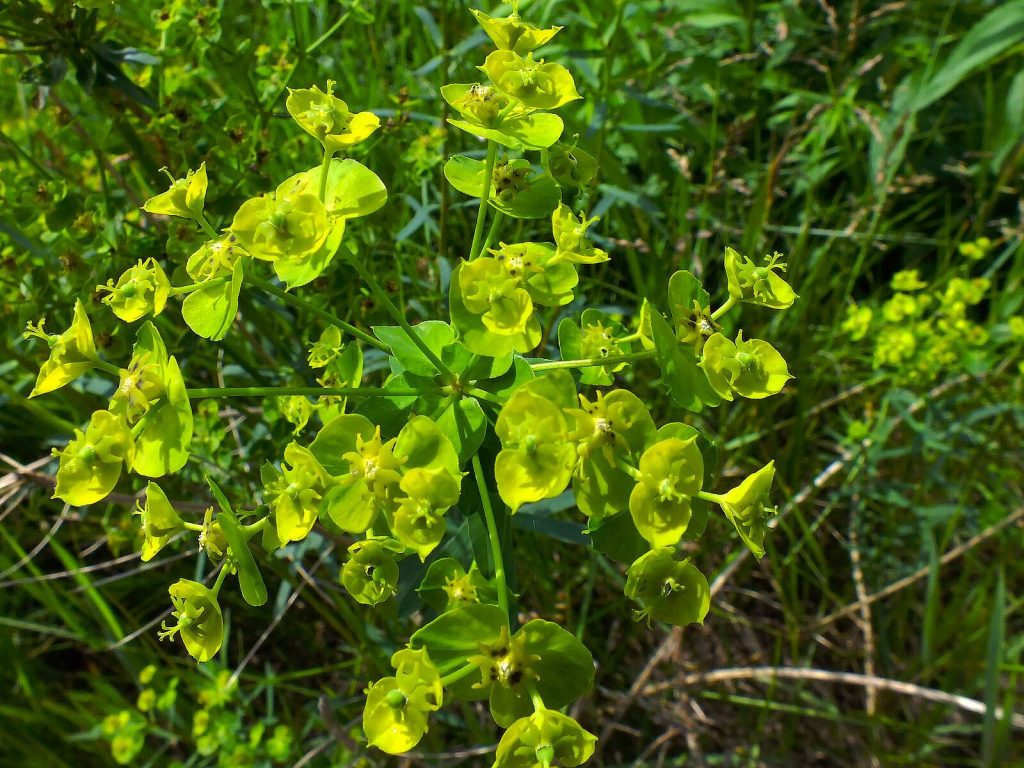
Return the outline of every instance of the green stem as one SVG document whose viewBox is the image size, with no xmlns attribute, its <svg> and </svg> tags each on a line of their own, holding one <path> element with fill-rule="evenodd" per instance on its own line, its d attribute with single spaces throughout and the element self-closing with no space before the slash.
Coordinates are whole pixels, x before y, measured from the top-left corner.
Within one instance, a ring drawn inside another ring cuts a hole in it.
<svg viewBox="0 0 1024 768">
<path fill-rule="evenodd" d="M 723 315 L 734 306 L 739 303 L 737 299 L 730 295 L 724 304 L 712 313 L 711 319 L 716 320 Z"/>
<path fill-rule="evenodd" d="M 344 241 L 342 245 L 346 251 L 348 261 L 356 270 L 375 298 L 387 311 L 403 330 L 408 337 L 434 367 L 450 384 L 458 378 L 440 359 L 414 330 L 406 318 L 403 311 L 398 308 L 355 253 L 351 249 Z"/>
<path fill-rule="evenodd" d="M 480 668 L 476 665 L 472 664 L 467 664 L 459 669 L 441 678 L 441 683 L 443 687 L 448 687 L 458 682 L 471 675 L 474 671 L 479 672 Z"/>
<path fill-rule="evenodd" d="M 325 42 L 346 22 L 350 15 L 346 10 L 339 18 L 327 31 L 305 49 L 305 54 L 308 56 L 313 53 Z"/>
<path fill-rule="evenodd" d="M 465 390 L 465 394 L 483 400 L 502 406 L 506 403 L 506 399 L 498 395 L 488 392 L 477 387 L 470 387 Z"/>
<path fill-rule="evenodd" d="M 251 387 L 217 387 L 188 389 L 187 394 L 190 399 L 226 397 L 307 396 L 389 396 L 400 397 L 422 395 L 421 391 L 413 389 L 395 389 L 375 387 L 292 387 L 255 386 Z"/>
<path fill-rule="evenodd" d="M 142 432 L 150 416 L 162 408 L 167 401 L 161 398 L 159 398 L 150 404 L 149 408 L 143 413 L 136 424 L 132 426 L 130 432 L 133 440 L 137 439 Z"/>
<path fill-rule="evenodd" d="M 334 153 L 325 146 L 321 170 L 318 195 L 321 202 L 326 204 L 327 181 L 328 183 L 330 165 Z"/>
<path fill-rule="evenodd" d="M 720 504 L 724 501 L 724 496 L 701 490 L 697 495 L 700 499 Z"/>
<path fill-rule="evenodd" d="M 93 359 L 94 366 L 105 372 L 120 378 L 120 369 L 116 366 L 97 357 Z"/>
<path fill-rule="evenodd" d="M 264 517 L 259 520 L 251 524 L 241 526 L 241 531 L 247 540 L 264 529 L 269 521 L 269 517 Z"/>
<path fill-rule="evenodd" d="M 474 454 L 472 458 L 472 465 L 482 504 L 488 536 L 488 540 L 494 564 L 495 579 L 498 595 L 498 603 L 508 621 L 510 615 L 508 590 L 502 552 L 501 543 L 482 465 L 478 454 Z"/>
<path fill-rule="evenodd" d="M 224 563 L 218 573 L 217 578 L 211 590 L 215 597 L 219 595 L 219 592 L 229 572 L 229 563 L 227 559 L 225 559 Z"/>
<path fill-rule="evenodd" d="M 184 522 L 183 525 L 185 529 L 192 531 L 201 532 L 204 530 L 204 526 L 200 524 L 192 523 L 188 522 Z"/>
<path fill-rule="evenodd" d="M 389 347 L 384 343 L 369 334 L 337 317 L 311 304 L 297 295 L 288 293 L 271 283 L 246 273 L 244 280 L 248 284 L 261 289 L 281 299 L 292 306 L 338 327 L 367 344 L 390 353 Z"/>
<path fill-rule="evenodd" d="M 479 207 L 469 259 L 473 260 L 478 255 L 482 237 L 492 182 L 498 144 L 490 139 L 488 143 L 483 185 L 481 192 Z"/>
<path fill-rule="evenodd" d="M 639 480 L 641 473 L 638 468 L 628 462 L 625 457 L 617 456 L 616 461 L 617 465 L 631 477 L 635 480 Z"/>
<path fill-rule="evenodd" d="M 546 709 L 542 698 L 533 680 L 527 680 L 526 684 L 535 712 L 540 712 Z"/>
<path fill-rule="evenodd" d="M 175 296 L 188 294 L 206 287 L 214 287 L 225 284 L 231 281 L 232 277 L 229 275 L 216 278 L 203 282 L 176 287 L 172 287 L 169 296 Z"/>
<path fill-rule="evenodd" d="M 554 370 L 558 369 L 592 367 L 628 363 L 651 358 L 655 356 L 655 350 L 645 350 L 640 352 L 614 356 L 584 359 L 555 361 L 549 361 L 538 363 L 532 363 L 530 367 L 534 371 Z"/>
<path fill-rule="evenodd" d="M 486 253 L 490 247 L 496 235 L 499 226 L 503 218 L 503 215 L 501 211 L 495 211 L 494 217 L 483 244 L 480 251 L 481 254 Z"/>
<path fill-rule="evenodd" d="M 212 239 L 218 239 L 220 235 L 219 235 L 206 218 L 204 212 L 200 210 L 201 211 L 195 212 L 195 220 L 201 227 L 208 236 Z"/>
</svg>

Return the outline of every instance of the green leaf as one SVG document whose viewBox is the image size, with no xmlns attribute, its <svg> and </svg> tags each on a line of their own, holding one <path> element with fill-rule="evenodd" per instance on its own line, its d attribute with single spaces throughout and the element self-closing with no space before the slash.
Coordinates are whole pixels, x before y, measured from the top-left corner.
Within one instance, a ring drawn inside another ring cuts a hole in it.
<svg viewBox="0 0 1024 768">
<path fill-rule="evenodd" d="M 594 666 L 591 653 L 574 635 L 555 623 L 540 619 L 534 619 L 522 627 L 516 634 L 525 634 L 527 641 L 527 647 L 534 653 L 541 655 L 541 660 L 532 666 L 539 676 L 538 687 L 547 707 L 560 708 L 572 702 L 592 688 L 594 678 Z"/>
<path fill-rule="evenodd" d="M 480 198 L 483 189 L 486 164 L 482 161 L 476 160 L 460 155 L 455 155 L 448 160 L 444 167 L 444 176 L 456 190 L 471 197 Z M 493 195 L 493 184 L 490 191 Z"/>
<path fill-rule="evenodd" d="M 390 347 L 393 355 L 405 370 L 420 376 L 431 377 L 438 375 L 437 369 L 411 339 L 404 329 L 399 326 L 374 326 L 372 330 L 376 336 Z M 432 351 L 440 357 L 445 347 L 454 342 L 454 329 L 444 321 L 428 320 L 411 327 L 414 333 Z"/>
<path fill-rule="evenodd" d="M 498 606 L 486 604 L 474 604 L 448 611 L 415 632 L 410 639 L 410 646 L 414 648 L 426 648 L 431 659 L 443 676 L 464 666 L 467 659 L 480 651 L 479 644 L 493 641 L 500 635 L 502 627 L 506 625 L 506 616 Z"/>
<path fill-rule="evenodd" d="M 187 462 L 193 430 L 193 414 L 180 370 L 174 357 L 169 357 L 165 366 L 165 382 L 166 394 L 163 400 L 154 405 L 144 416 L 145 422 L 136 439 L 132 470 L 145 477 L 158 477 L 178 471 Z"/>
<path fill-rule="evenodd" d="M 462 343 L 474 354 L 491 357 L 506 357 L 514 351 L 523 351 L 533 349 L 541 340 L 541 329 L 539 323 L 532 312 L 524 328 L 501 334 L 489 330 L 483 321 L 481 316 L 470 311 L 464 303 L 461 285 L 461 273 L 465 267 L 478 262 L 462 262 L 452 273 L 449 291 L 449 303 L 452 322 L 459 331 Z"/>
<path fill-rule="evenodd" d="M 695 300 L 699 303 L 700 308 L 706 308 L 710 306 L 711 299 L 710 295 L 704 288 L 700 281 L 688 271 L 676 271 L 669 279 L 668 290 L 669 308 L 677 325 L 682 321 L 682 313 L 691 309 Z"/>
<path fill-rule="evenodd" d="M 494 394 L 506 398 L 516 389 L 528 381 L 532 380 L 535 376 L 529 362 L 521 356 L 515 356 L 511 369 L 489 383 L 487 389 Z"/>
<path fill-rule="evenodd" d="M 361 478 L 345 485 L 335 485 L 328 490 L 321 501 L 320 510 L 321 516 L 326 515 L 342 530 L 351 533 L 363 533 L 375 522 L 378 511 L 371 503 L 371 494 L 364 479 Z"/>
<path fill-rule="evenodd" d="M 346 219 L 365 216 L 378 210 L 386 203 L 388 196 L 387 189 L 379 177 L 367 167 L 352 159 L 336 159 L 332 160 L 328 175 L 328 180 L 325 204 L 329 215 L 342 217 Z M 310 187 L 314 190 L 318 189 L 321 169 L 318 167 L 307 171 Z"/>
<path fill-rule="evenodd" d="M 311 282 L 322 274 L 334 259 L 345 233 L 345 221 L 342 217 L 332 220 L 329 234 L 321 246 L 314 251 L 291 255 L 284 255 L 274 260 L 273 267 L 276 274 L 286 285 L 288 289 L 302 286 Z"/>
<path fill-rule="evenodd" d="M 482 138 L 492 140 L 506 147 L 516 150 L 542 150 L 554 144 L 561 136 L 564 126 L 563 121 L 556 115 L 544 112 L 535 112 L 529 114 L 505 118 L 502 122 L 500 128 L 490 128 L 468 121 L 449 118 L 448 124 Z"/>
<path fill-rule="evenodd" d="M 237 569 L 237 575 L 242 596 L 251 606 L 260 606 L 266 603 L 268 596 L 266 587 L 248 545 L 248 541 L 240 527 L 236 518 L 229 508 L 225 509 L 222 495 L 211 479 L 207 478 L 209 485 L 214 489 L 223 510 L 217 514 L 217 520 L 229 544 Z"/>
<path fill-rule="evenodd" d="M 571 633 L 555 623 L 535 618 L 523 626 L 515 635 L 525 637 L 525 646 L 527 653 L 541 657 L 529 665 L 532 672 L 537 675 L 536 686 L 547 708 L 558 709 L 571 703 L 592 688 L 594 680 L 594 664 L 590 651 Z M 491 704 L 492 713 L 500 726 L 507 727 L 515 720 L 530 713 L 533 709 L 529 696 L 509 697 L 502 703 L 508 706 L 495 711 L 496 700 L 493 693 L 504 690 L 496 686 L 492 689 Z"/>
<path fill-rule="evenodd" d="M 452 444 L 436 423 L 426 416 L 416 416 L 408 422 L 398 435 L 394 450 L 395 457 L 403 462 L 402 467 L 404 473 L 413 468 L 438 469 L 445 470 L 455 476 L 460 476 L 459 467 L 459 459 Z"/>
<path fill-rule="evenodd" d="M 659 441 L 671 438 L 675 438 L 686 441 L 692 437 L 697 437 L 697 446 L 701 453 L 704 467 L 703 488 L 709 488 L 713 487 L 718 464 L 719 453 L 717 443 L 710 440 L 702 433 L 690 425 L 677 422 L 671 422 L 664 425 L 657 430 L 655 440 Z"/>
<path fill-rule="evenodd" d="M 942 98 L 973 73 L 986 66 L 1008 49 L 1024 41 L 1024 2 L 1017 0 L 1000 4 L 970 29 L 953 49 L 941 57 L 942 65 L 925 80 L 921 76 L 923 72 L 909 78 L 899 87 L 909 89 L 908 98 L 898 99 L 894 107 L 903 106 L 906 112 L 919 111 Z"/>
<path fill-rule="evenodd" d="M 531 219 L 550 216 L 561 200 L 560 189 L 550 174 L 533 170 L 526 161 L 511 161 L 521 164 L 523 175 L 517 185 L 522 187 L 516 191 L 511 189 L 500 195 L 492 178 L 488 204 L 511 218 Z M 462 156 L 454 156 L 445 164 L 444 171 L 445 177 L 458 191 L 475 198 L 479 198 L 483 190 L 486 167 L 486 162 Z"/>
<path fill-rule="evenodd" d="M 448 438 L 458 455 L 460 465 L 464 465 L 478 450 L 486 436 L 487 420 L 478 400 L 472 397 L 462 397 L 453 402 L 437 419 L 437 425 Z"/>
<path fill-rule="evenodd" d="M 369 440 L 374 436 L 375 426 L 366 418 L 358 414 L 342 414 L 331 421 L 321 429 L 309 447 L 310 451 L 330 475 L 337 477 L 349 472 L 349 463 L 341 459 L 343 455 L 356 450 L 357 437 L 361 436 L 365 440 Z"/>
<path fill-rule="evenodd" d="M 720 403 L 721 399 L 711 387 L 704 372 L 698 367 L 696 357 L 691 346 L 679 344 L 673 331 L 660 312 L 654 311 L 650 313 L 652 334 L 655 345 L 656 358 L 662 370 L 663 380 L 673 401 L 680 406 L 694 412 L 700 412 L 705 405 L 714 406 Z"/>
<path fill-rule="evenodd" d="M 182 316 L 186 323 L 198 336 L 215 341 L 223 339 L 230 328 L 238 311 L 238 302 L 243 276 L 242 259 L 235 263 L 230 282 L 215 286 L 204 287 L 192 292 L 186 296 L 182 304 Z"/>
<path fill-rule="evenodd" d="M 622 563 L 631 563 L 651 548 L 638 531 L 630 513 L 626 511 L 607 518 L 592 520 L 587 532 L 595 549 L 612 559 Z"/>
<path fill-rule="evenodd" d="M 416 591 L 424 602 L 439 612 L 443 612 L 448 604 L 448 597 L 443 588 L 450 580 L 464 576 L 466 571 L 459 561 L 451 557 L 444 557 L 436 560 L 429 565 Z"/>
</svg>

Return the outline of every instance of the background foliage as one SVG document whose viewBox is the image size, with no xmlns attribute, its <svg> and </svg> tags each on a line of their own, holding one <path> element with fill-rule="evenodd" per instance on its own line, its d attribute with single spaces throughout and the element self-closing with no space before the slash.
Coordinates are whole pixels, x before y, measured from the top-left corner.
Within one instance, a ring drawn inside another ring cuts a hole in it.
<svg viewBox="0 0 1024 768">
<path fill-rule="evenodd" d="M 727 436 L 723 477 L 738 477 L 774 457 L 783 514 L 760 565 L 743 556 L 727 530 L 710 528 L 703 548 L 716 593 L 706 625 L 675 632 L 631 623 L 621 591 L 624 575 L 590 551 L 563 498 L 514 517 L 520 600 L 575 631 L 601 661 L 596 692 L 574 714 L 601 738 L 596 759 L 605 765 L 1009 765 L 1024 760 L 1019 720 L 997 714 L 1020 708 L 1021 637 L 1021 333 L 1012 321 L 1024 300 L 1020 178 L 1024 141 L 1024 2 L 901 3 L 724 0 L 709 2 L 535 0 L 524 7 L 536 23 L 566 25 L 549 52 L 572 68 L 585 100 L 562 113 L 603 170 L 592 204 L 598 243 L 613 259 L 587 273 L 571 313 L 589 305 L 615 313 L 662 294 L 666 275 L 681 267 L 717 285 L 726 243 L 747 253 L 786 252 L 800 302 L 763 321 L 797 379 L 782 396 L 701 416 L 708 434 Z M 438 316 L 450 271 L 471 237 L 475 209 L 439 179 L 445 152 L 481 149 L 443 126 L 439 85 L 467 78 L 486 40 L 457 0 L 88 2 L 72 18 L 70 2 L 13 0 L 0 9 L 0 261 L 0 404 L 0 685 L 0 763 L 24 766 L 104 765 L 137 749 L 137 765 L 400 764 L 363 751 L 353 735 L 367 681 L 381 674 L 407 623 L 399 612 L 363 610 L 337 584 L 336 543 L 317 538 L 276 561 L 269 612 L 227 604 L 229 634 L 220 663 L 196 668 L 178 648 L 156 642 L 169 584 L 193 558 L 181 542 L 150 564 L 139 564 L 129 488 L 79 515 L 49 499 L 54 465 L 47 453 L 89 416 L 104 392 L 100 381 L 27 402 L 41 351 L 19 338 L 26 322 L 44 316 L 62 328 L 77 297 L 100 299 L 94 287 L 150 255 L 179 270 L 200 236 L 188 226 L 153 225 L 140 204 L 165 186 L 157 169 L 216 168 L 206 212 L 219 218 L 317 156 L 283 111 L 286 89 L 334 79 L 351 102 L 380 114 L 385 127 L 357 150 L 393 190 L 387 207 L 360 223 L 361 250 L 398 301 L 423 318 Z M 320 327 L 268 297 L 243 292 L 240 322 L 220 346 L 184 339 L 191 386 L 312 383 L 302 351 Z M 182 508 L 202 511 L 209 501 L 203 470 L 237 499 L 256 492 L 259 467 L 293 432 L 275 400 L 255 409 L 199 405 L 195 449 L 205 460 L 165 489 Z M 477 765 L 494 736 L 468 706 L 430 733 L 406 765 Z M 387 320 L 341 265 L 308 293 L 360 327 Z M 936 325 L 953 278 L 988 279 L 982 300 L 963 309 L 975 330 Z M 890 279 L 916 268 L 933 302 L 892 320 Z M 132 340 L 107 312 L 93 315 L 98 344 L 125 357 Z M 660 393 L 653 364 L 627 385 L 662 406 L 658 419 L 679 418 Z M 136 744 L 112 742 L 110 716 L 135 724 Z M 873 309 L 871 322 L 845 322 L 853 304 Z M 552 345 L 559 315 L 554 309 L 545 327 Z"/>
</svg>

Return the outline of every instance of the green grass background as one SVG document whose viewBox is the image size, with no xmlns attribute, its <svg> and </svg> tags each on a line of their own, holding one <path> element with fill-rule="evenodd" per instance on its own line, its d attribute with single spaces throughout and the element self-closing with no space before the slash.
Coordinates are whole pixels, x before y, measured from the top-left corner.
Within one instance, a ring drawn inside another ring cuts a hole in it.
<svg viewBox="0 0 1024 768">
<path fill-rule="evenodd" d="M 695 422 L 724 444 L 723 483 L 775 458 L 783 515 L 761 563 L 742 557 L 731 532 L 712 524 L 694 557 L 719 588 L 705 626 L 676 631 L 631 623 L 620 569 L 581 545 L 578 514 L 556 502 L 513 530 L 522 607 L 573 629 L 599 660 L 596 689 L 573 713 L 602 739 L 594 762 L 608 766 L 1010 766 L 1024 763 L 1021 704 L 1022 395 L 1019 345 L 1007 344 L 1007 323 L 1024 302 L 1020 180 L 1024 147 L 1024 1 L 532 0 L 521 8 L 528 20 L 566 27 L 544 54 L 572 69 L 584 100 L 564 110 L 568 132 L 600 160 L 601 177 L 590 198 L 599 242 L 613 259 L 586 274 L 571 312 L 590 305 L 629 316 L 644 296 L 660 305 L 669 273 L 688 268 L 721 298 L 726 244 L 752 255 L 782 250 L 800 300 L 785 313 L 743 309 L 743 325 L 782 350 L 796 379 L 780 397 L 718 408 Z M 228 701 L 216 704 L 217 668 L 197 669 L 178 646 L 158 643 L 155 632 L 171 580 L 196 575 L 192 545 L 182 542 L 146 567 L 137 562 L 127 484 L 118 499 L 79 512 L 49 499 L 54 465 L 41 460 L 102 402 L 102 384 L 88 379 L 45 399 L 26 401 L 42 351 L 18 338 L 25 322 L 47 316 L 53 330 L 69 320 L 74 300 L 148 255 L 178 267 L 201 240 L 188 226 L 155 225 L 139 216 L 140 203 L 162 188 L 161 165 L 178 175 L 206 160 L 211 181 L 206 210 L 215 224 L 225 223 L 240 203 L 321 158 L 284 112 L 285 89 L 333 80 L 352 107 L 380 113 L 385 126 L 356 155 L 386 181 L 390 202 L 350 234 L 394 296 L 419 319 L 445 316 L 440 285 L 471 239 L 476 204 L 444 186 L 441 153 L 483 154 L 471 137 L 441 128 L 440 85 L 470 79 L 489 47 L 465 3 L 452 0 L 100 2 L 92 28 L 63 26 L 25 0 L 12 0 L 0 12 L 0 486 L 0 765 L 95 767 L 114 763 L 98 725 L 107 715 L 135 707 L 141 668 L 156 663 L 158 694 L 177 678 L 178 703 L 150 721 L 136 765 L 247 765 L 240 743 L 258 723 L 290 725 L 295 741 L 285 765 L 485 765 L 498 734 L 474 707 L 448 710 L 409 759 L 364 755 L 353 735 L 365 687 L 412 628 L 400 609 L 364 610 L 340 591 L 333 542 L 320 538 L 268 566 L 279 587 L 263 610 L 230 601 L 223 669 L 241 672 Z M 840 328 L 850 302 L 884 302 L 893 273 L 912 267 L 935 286 L 965 274 L 989 277 L 992 288 L 973 316 L 994 338 L 990 349 L 926 382 L 901 382 L 872 366 L 873 338 L 853 341 Z M 311 383 L 301 347 L 320 327 L 258 294 L 243 293 L 240 321 L 222 344 L 197 343 L 171 309 L 160 322 L 169 346 L 181 350 L 190 386 Z M 172 499 L 204 507 L 203 470 L 241 499 L 259 491 L 258 466 L 289 438 L 274 404 L 207 403 L 200 410 L 199 462 L 166 487 Z M 384 320 L 345 268 L 337 266 L 306 292 L 359 326 Z M 656 368 L 639 366 L 628 386 L 650 398 L 659 421 L 683 417 L 660 392 Z M 227 747 L 198 755 L 192 719 L 205 700 Z M 107 312 L 96 311 L 94 328 L 111 355 L 125 354 L 133 336 Z M 984 235 L 995 245 L 985 259 L 970 263 L 957 248 Z M 545 237 L 543 225 L 526 222 L 502 239 Z"/>
</svg>

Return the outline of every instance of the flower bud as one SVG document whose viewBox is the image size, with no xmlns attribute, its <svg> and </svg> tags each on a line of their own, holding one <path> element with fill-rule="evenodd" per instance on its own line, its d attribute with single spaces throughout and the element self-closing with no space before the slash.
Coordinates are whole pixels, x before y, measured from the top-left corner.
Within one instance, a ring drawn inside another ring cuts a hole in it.
<svg viewBox="0 0 1024 768">
<path fill-rule="evenodd" d="M 548 149 L 546 164 L 547 169 L 557 183 L 565 187 L 576 187 L 582 189 L 588 187 L 597 176 L 598 168 L 595 158 L 589 153 L 577 146 L 557 142 Z"/>
<path fill-rule="evenodd" d="M 171 177 L 172 183 L 167 191 L 147 200 L 142 208 L 149 213 L 195 219 L 202 216 L 208 184 L 207 174 L 204 161 L 196 171 L 189 170 L 185 178 L 176 180 Z"/>
<path fill-rule="evenodd" d="M 24 334 L 25 338 L 40 338 L 46 341 L 50 348 L 49 358 L 41 365 L 35 385 L 29 397 L 33 397 L 58 389 L 95 367 L 97 356 L 91 325 L 81 300 L 76 300 L 72 324 L 66 331 L 58 335 L 46 333 L 43 328 L 45 320 L 40 320 L 34 327 L 30 322 Z"/>
<path fill-rule="evenodd" d="M 295 257 L 314 252 L 322 246 L 331 232 L 331 228 L 324 205 L 315 194 L 304 192 L 291 196 L 285 196 L 275 193 L 248 200 L 237 211 L 232 222 L 231 231 L 250 255 L 258 259 L 273 261 L 286 257 Z"/>
<path fill-rule="evenodd" d="M 553 768 L 558 765 L 570 768 L 581 765 L 592 756 L 597 738 L 585 730 L 573 718 L 553 710 L 543 709 L 513 723 L 504 734 L 497 748 L 494 768 Z"/>
<path fill-rule="evenodd" d="M 170 282 L 160 265 L 151 257 L 126 270 L 115 283 L 111 280 L 104 286 L 98 286 L 97 290 L 109 293 L 103 299 L 117 317 L 126 322 L 133 322 L 148 314 L 157 315 L 163 310 L 170 292 Z"/>
<path fill-rule="evenodd" d="M 785 359 L 767 342 L 755 339 L 744 340 L 740 330 L 734 343 L 718 332 L 712 335 L 704 345 L 702 359 L 699 364 L 704 370 L 713 389 L 723 398 L 732 401 L 735 394 L 752 399 L 761 399 L 778 393 L 791 377 Z"/>
<path fill-rule="evenodd" d="M 575 216 L 569 207 L 561 202 L 552 215 L 552 228 L 556 249 L 555 260 L 585 264 L 596 264 L 609 260 L 608 253 L 592 246 L 586 236 L 587 229 L 600 219 L 596 217 L 587 219 Z"/>
<path fill-rule="evenodd" d="M 629 501 L 630 512 L 640 534 L 654 547 L 675 545 L 686 531 L 691 517 L 691 498 L 699 493 L 703 480 L 703 461 L 694 436 L 688 439 L 670 438 L 658 441 L 642 454 L 639 464 L 639 474 Z"/>
<path fill-rule="evenodd" d="M 53 454 L 60 458 L 54 496 L 74 506 L 82 506 L 94 503 L 106 497 L 113 489 L 119 478 L 123 464 L 130 466 L 135 452 L 131 434 L 123 418 L 104 409 L 93 413 L 85 432 L 75 429 L 75 437 L 61 450 L 54 449 Z"/>
<path fill-rule="evenodd" d="M 427 715 L 440 708 L 443 692 L 440 676 L 425 650 L 414 650 L 406 648 L 395 653 L 391 660 L 397 675 L 379 680 L 367 689 L 367 698 L 363 714 L 363 728 L 370 745 L 390 754 L 406 752 L 417 744 L 428 729 Z"/>
<path fill-rule="evenodd" d="M 329 477 L 314 455 L 307 449 L 292 441 L 285 449 L 281 472 L 273 471 L 273 480 L 265 485 L 265 496 L 275 522 L 278 539 L 283 544 L 305 538 L 317 520 L 321 501 L 327 489 Z"/>
<path fill-rule="evenodd" d="M 765 257 L 764 266 L 758 266 L 751 260 L 741 255 L 731 247 L 726 247 L 725 266 L 727 276 L 729 295 L 735 299 L 775 309 L 783 309 L 791 306 L 798 297 L 788 283 L 775 272 L 786 270 L 786 264 L 781 261 L 783 255 L 777 252 Z"/>
<path fill-rule="evenodd" d="M 522 56 L 511 50 L 498 50 L 489 54 L 480 70 L 485 72 L 497 88 L 529 109 L 550 110 L 581 98 L 576 89 L 572 76 L 566 68 L 558 64 L 534 61 L 532 52 Z"/>
<path fill-rule="evenodd" d="M 459 498 L 459 480 L 444 470 L 435 470 L 423 468 L 415 468 L 406 473 L 400 483 L 400 489 L 405 496 L 397 500 L 398 507 L 394 514 L 392 529 L 397 539 L 408 548 L 415 550 L 422 560 L 442 541 L 446 528 L 444 514 Z"/>
<path fill-rule="evenodd" d="M 285 104 L 288 112 L 302 129 L 321 142 L 327 151 L 334 153 L 363 142 L 380 127 L 380 119 L 371 112 L 352 113 L 345 102 L 333 95 L 335 81 L 327 80 L 327 92 L 321 91 L 316 84 L 307 89 L 291 90 Z"/>
<path fill-rule="evenodd" d="M 778 508 L 770 504 L 769 496 L 775 473 L 773 460 L 745 479 L 735 488 L 718 498 L 718 502 L 727 518 L 732 522 L 740 536 L 757 558 L 761 558 L 764 554 L 763 544 L 768 521 L 778 514 Z"/>
<path fill-rule="evenodd" d="M 171 613 L 176 622 L 172 625 L 167 622 L 161 623 L 162 631 L 157 634 L 162 639 L 171 639 L 179 633 L 189 654 L 199 662 L 209 661 L 219 650 L 223 641 L 223 620 L 216 593 L 202 584 L 194 581 L 181 579 L 169 588 L 173 609 Z"/>
<path fill-rule="evenodd" d="M 687 560 L 680 561 L 673 558 L 673 547 L 655 548 L 641 556 L 630 566 L 624 591 L 626 596 L 639 604 L 640 608 L 634 614 L 635 619 L 664 621 L 677 626 L 685 626 L 691 623 L 702 623 L 710 607 L 710 590 L 706 577 Z"/>
<path fill-rule="evenodd" d="M 386 537 L 375 537 L 356 542 L 349 548 L 350 557 L 343 567 L 341 574 L 341 582 L 344 587 L 356 601 L 366 605 L 376 605 L 389 599 L 397 593 L 399 572 L 394 553 L 404 551 L 404 546 L 393 540 Z"/>
<path fill-rule="evenodd" d="M 540 29 L 522 20 L 516 12 L 508 17 L 502 18 L 493 17 L 472 8 L 471 12 L 498 49 L 509 50 L 521 55 L 526 54 L 547 43 L 563 28 L 555 27 L 547 29 Z"/>
<path fill-rule="evenodd" d="M 141 516 L 143 532 L 145 537 L 141 553 L 142 562 L 150 561 L 168 542 L 174 534 L 184 529 L 184 523 L 173 508 L 162 489 L 153 481 L 147 485 L 145 506 L 137 502 L 135 514 Z"/>
<path fill-rule="evenodd" d="M 514 513 L 522 504 L 554 497 L 563 491 L 568 483 L 576 460 L 576 447 L 569 439 L 569 426 L 561 408 L 544 394 L 540 379 L 517 388 L 502 409 L 495 426 L 502 448 L 495 461 L 495 476 L 499 494 Z M 549 375 L 565 381 L 565 385 L 575 391 L 575 386 L 570 377 L 557 372 Z"/>
</svg>

